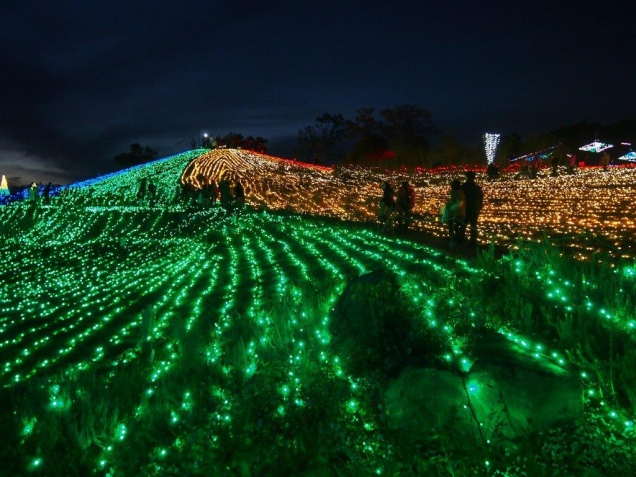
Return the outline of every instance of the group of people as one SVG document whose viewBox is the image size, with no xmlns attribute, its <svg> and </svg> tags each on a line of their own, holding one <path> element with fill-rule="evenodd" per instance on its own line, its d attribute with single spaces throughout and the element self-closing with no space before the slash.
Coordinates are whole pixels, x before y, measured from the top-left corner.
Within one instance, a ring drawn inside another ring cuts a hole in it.
<svg viewBox="0 0 636 477">
<path fill-rule="evenodd" d="M 181 183 L 181 197 L 183 202 L 193 204 L 199 207 L 206 207 L 215 206 L 218 200 L 221 206 L 228 212 L 237 211 L 242 209 L 245 203 L 245 190 L 240 180 L 231 181 L 227 179 L 221 179 L 218 184 L 213 179 L 207 180 L 200 175 L 199 181 L 202 185 L 200 189 L 196 189 L 192 183 Z"/>
<path fill-rule="evenodd" d="M 475 172 L 468 170 L 464 184 L 457 179 L 452 181 L 449 199 L 442 209 L 441 214 L 441 221 L 448 224 L 452 247 L 466 242 L 466 229 L 470 224 L 470 232 L 469 245 L 476 246 L 477 242 L 477 224 L 480 213 L 483 207 L 484 198 L 482 189 L 475 181 Z M 397 198 L 395 198 L 395 192 L 390 183 L 384 181 L 381 186 L 383 194 L 380 204 L 379 219 L 383 224 L 396 222 L 398 230 L 406 231 L 412 219 L 412 212 L 415 206 L 415 190 L 408 181 L 403 182 L 397 192 Z"/>
<path fill-rule="evenodd" d="M 153 181 L 148 181 L 147 178 L 142 178 L 137 194 L 137 198 L 139 205 L 145 205 L 147 202 L 151 207 L 153 207 L 158 198 L 157 188 Z"/>
<path fill-rule="evenodd" d="M 442 222 L 448 223 L 451 245 L 454 246 L 465 243 L 466 239 L 465 235 L 467 226 L 470 225 L 470 236 L 469 245 L 476 246 L 477 242 L 477 224 L 480 213 L 483 207 L 483 192 L 481 188 L 475 181 L 475 173 L 472 171 L 466 171 L 466 180 L 463 184 L 457 179 L 452 181 L 449 201 L 444 205 L 442 213 Z"/>
<path fill-rule="evenodd" d="M 51 181 L 45 186 L 43 188 L 35 182 L 32 182 L 28 189 L 28 198 L 30 202 L 38 203 L 41 199 L 45 205 L 49 205 L 51 202 L 51 198 L 53 185 Z M 40 194 L 40 188 L 42 188 L 42 192 Z"/>
<path fill-rule="evenodd" d="M 380 221 L 384 222 L 391 221 L 395 218 L 398 230 L 406 231 L 412 219 L 412 214 L 415 204 L 415 191 L 408 181 L 404 181 L 399 188 L 397 194 L 397 199 L 394 197 L 395 191 L 387 181 L 382 183 L 383 197 L 380 204 L 380 210 L 379 215 Z"/>
</svg>

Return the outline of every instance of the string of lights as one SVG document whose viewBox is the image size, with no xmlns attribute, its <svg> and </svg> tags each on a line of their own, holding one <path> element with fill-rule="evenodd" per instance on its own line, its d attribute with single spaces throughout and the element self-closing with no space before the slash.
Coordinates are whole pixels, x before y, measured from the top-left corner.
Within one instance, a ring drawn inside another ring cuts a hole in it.
<svg viewBox="0 0 636 477">
<path fill-rule="evenodd" d="M 484 144 L 487 161 L 489 165 L 494 163 L 497 148 L 501 139 L 501 135 L 496 133 L 484 133 Z"/>
<path fill-rule="evenodd" d="M 90 184 L 69 188 L 73 194 L 57 197 L 50 206 L 19 203 L 0 208 L 0 221 L 3 225 L 0 249 L 6 262 L 0 283 L 0 385 L 9 390 L 39 379 L 48 391 L 47 412 L 66 414 L 78 403 L 70 382 L 78 376 L 105 369 L 110 380 L 135 367 L 142 370 L 142 390 L 132 408 L 122 409 L 100 446 L 89 449 L 97 471 L 107 474 L 118 468 L 126 442 L 137 442 L 160 416 L 167 431 L 154 440 L 149 460 L 155 473 L 164 471 L 164 461 L 184 450 L 192 429 L 205 413 L 215 422 L 208 440 L 221 449 L 220 439 L 232 432 L 239 413 L 237 383 L 258 377 L 265 365 L 279 368 L 274 383 L 279 403 L 267 418 L 285 423 L 310 404 L 312 395 L 311 366 L 317 362 L 322 377 L 348 387 L 348 394 L 339 397 L 341 422 L 358 433 L 347 450 L 362 455 L 370 473 L 382 474 L 388 455 L 376 413 L 364 397 L 369 385 L 348 370 L 342 351 L 331 347 L 329 311 L 351 277 L 384 267 L 397 275 L 426 326 L 443 331 L 447 347 L 438 360 L 469 377 L 472 361 L 457 324 L 443 312 L 453 299 L 442 292 L 451 281 L 459 288 L 488 274 L 479 267 L 426 246 L 342 222 L 306 218 L 309 214 L 344 220 L 371 221 L 377 212 L 377 177 L 397 182 L 408 176 L 417 187 L 420 213 L 443 203 L 453 171 L 440 176 L 376 174 L 354 169 L 339 171 L 230 150 L 175 156 L 178 167 L 164 160 L 153 175 L 140 168 Z M 509 179 L 483 184 L 488 201 L 483 215 L 484 231 L 502 241 L 514 239 L 521 223 L 528 239 L 547 229 L 569 234 L 587 227 L 613 233 L 617 242 L 633 230 L 635 211 L 625 198 L 633 184 L 633 169 L 615 169 L 609 171 L 585 170 L 576 175 L 527 181 Z M 600 320 L 600 325 L 632 340 L 636 338 L 636 320 L 622 309 L 595 302 L 592 286 L 582 282 L 583 293 L 574 293 L 574 282 L 554 270 L 527 272 L 529 265 L 511 256 L 501 262 L 542 293 L 546 306 Z M 603 386 L 591 371 L 572 362 L 572 350 L 562 350 L 519 335 L 512 327 L 500 327 L 499 332 L 527 352 L 528 359 L 548 362 L 578 374 L 585 386 L 586 404 L 602 406 L 607 420 L 624 433 L 632 432 L 633 417 L 603 397 Z M 249 207 L 260 211 L 231 216 L 217 206 L 194 209 L 175 200 L 180 182 L 201 188 L 209 179 L 244 180 Z M 138 202 L 139 182 L 146 177 L 156 181 L 166 196 L 153 205 Z M 219 378 L 212 389 L 201 390 L 179 371 L 201 367 Z M 39 422 L 30 409 L 17 409 L 25 440 L 38 431 Z M 46 468 L 47 456 L 35 455 L 27 466 L 30 470 Z M 465 317 L 487 319 L 480 308 L 465 303 Z M 442 224 L 424 221 L 417 227 L 442 236 Z M 164 396 L 169 382 L 186 382 L 177 396 Z M 634 284 L 633 267 L 614 270 L 628 283 Z M 312 292 L 328 297 L 314 309 L 307 306 Z M 203 349 L 186 348 L 198 337 L 205 337 Z M 314 287 L 325 280 L 333 285 L 325 291 Z M 518 222 L 505 224 L 503 217 L 515 217 Z M 282 356 L 272 354 L 271 349 L 286 350 Z M 469 386 L 469 393 L 479 393 L 479 386 Z"/>
</svg>

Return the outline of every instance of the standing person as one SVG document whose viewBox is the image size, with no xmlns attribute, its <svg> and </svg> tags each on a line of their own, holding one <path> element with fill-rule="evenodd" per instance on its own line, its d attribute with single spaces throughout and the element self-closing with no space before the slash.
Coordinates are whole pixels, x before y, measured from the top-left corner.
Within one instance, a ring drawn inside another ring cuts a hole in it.
<svg viewBox="0 0 636 477">
<path fill-rule="evenodd" d="M 414 206 L 415 199 L 414 194 L 414 190 L 408 181 L 404 181 L 398 190 L 397 199 L 397 208 L 400 215 L 398 217 L 400 228 L 406 231 L 408 228 L 411 218 L 411 212 Z"/>
<path fill-rule="evenodd" d="M 146 197 L 147 182 L 147 178 L 143 178 L 140 183 L 140 185 L 137 193 L 137 197 L 139 204 L 139 205 L 143 205 L 144 202 Z"/>
<path fill-rule="evenodd" d="M 245 203 L 245 192 L 243 186 L 238 178 L 234 188 L 234 193 L 233 208 L 240 210 L 242 209 Z"/>
<path fill-rule="evenodd" d="M 220 190 L 221 206 L 228 212 L 231 207 L 232 203 L 232 199 L 229 180 L 225 179 L 220 180 Z"/>
<path fill-rule="evenodd" d="M 559 156 L 556 151 L 551 157 L 550 161 L 551 163 L 552 171 L 551 176 L 553 177 L 557 177 L 558 175 L 558 168 L 560 164 L 560 156 Z"/>
<path fill-rule="evenodd" d="M 475 183 L 475 172 L 471 171 L 466 171 L 466 181 L 462 184 L 461 188 L 464 193 L 466 202 L 465 213 L 466 224 L 470 224 L 470 240 L 469 244 L 472 246 L 476 246 L 477 242 L 477 232 L 478 234 L 477 224 L 479 215 L 483 206 L 483 192 L 480 186 Z M 461 230 L 462 234 L 459 238 L 462 243 L 465 238 L 465 225 Z"/>
<path fill-rule="evenodd" d="M 603 153 L 603 154 L 601 158 L 601 162 L 604 171 L 607 171 L 608 166 L 610 163 L 610 156 L 607 150 Z"/>
<path fill-rule="evenodd" d="M 45 187 L 43 191 L 44 203 L 45 204 L 47 205 L 50 204 L 50 197 L 52 186 L 52 182 L 49 182 Z"/>
<path fill-rule="evenodd" d="M 568 174 L 573 174 L 576 166 L 577 157 L 575 154 L 571 154 L 569 160 L 568 170 Z"/>
<path fill-rule="evenodd" d="M 150 207 L 154 207 L 155 202 L 157 197 L 157 190 L 156 185 L 151 180 L 148 185 L 148 193 L 149 203 Z"/>
<path fill-rule="evenodd" d="M 466 201 L 464 193 L 461 187 L 460 181 L 456 179 L 451 182 L 450 198 L 444 209 L 444 216 L 443 220 L 449 224 L 449 228 L 451 243 L 451 247 L 456 246 L 462 234 L 462 228 L 464 224 L 466 212 L 465 205 Z"/>
<path fill-rule="evenodd" d="M 539 155 L 536 155 L 533 162 L 531 166 L 531 178 L 534 179 L 537 177 L 539 169 L 540 169 L 540 163 L 541 159 Z"/>
<path fill-rule="evenodd" d="M 394 191 L 390 184 L 384 181 L 381 186 L 383 192 L 383 196 L 380 202 L 380 208 L 378 216 L 380 221 L 384 222 L 389 219 L 395 211 L 396 205 L 394 197 Z"/>
<path fill-rule="evenodd" d="M 206 205 L 210 206 L 214 206 L 217 200 L 219 192 L 215 181 L 212 178 L 205 187 L 205 193 Z"/>
<path fill-rule="evenodd" d="M 523 177 L 530 177 L 529 169 L 529 165 L 527 161 L 524 159 L 521 160 L 520 168 L 518 173 L 515 177 L 515 179 L 520 179 Z"/>
<path fill-rule="evenodd" d="M 32 182 L 30 186 L 28 191 L 29 199 L 32 202 L 36 202 L 36 201 L 38 197 L 38 187 L 36 183 Z"/>
<path fill-rule="evenodd" d="M 497 179 L 499 176 L 499 170 L 497 166 L 493 163 L 489 163 L 487 167 L 486 174 L 487 172 L 488 180 L 491 181 Z"/>
</svg>

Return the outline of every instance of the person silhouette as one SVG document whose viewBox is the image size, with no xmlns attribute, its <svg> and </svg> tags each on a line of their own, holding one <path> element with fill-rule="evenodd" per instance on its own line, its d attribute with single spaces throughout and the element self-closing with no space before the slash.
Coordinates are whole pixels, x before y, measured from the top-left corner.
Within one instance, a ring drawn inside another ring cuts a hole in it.
<svg viewBox="0 0 636 477">
<path fill-rule="evenodd" d="M 462 228 L 465 226 L 466 205 L 466 199 L 459 180 L 456 179 L 451 182 L 451 188 L 449 200 L 445 206 L 443 220 L 448 223 L 451 242 L 451 247 L 458 245 L 460 238 L 463 234 Z"/>
<path fill-rule="evenodd" d="M 470 239 L 469 244 L 476 247 L 477 241 L 478 228 L 477 224 L 480 212 L 483 206 L 483 192 L 480 186 L 476 184 L 475 180 L 476 174 L 472 171 L 466 171 L 466 180 L 461 187 L 464 193 L 466 202 L 465 214 L 466 224 L 470 224 Z M 460 242 L 465 241 L 465 231 L 466 227 L 464 226 L 461 230 L 462 234 L 459 238 Z"/>
</svg>

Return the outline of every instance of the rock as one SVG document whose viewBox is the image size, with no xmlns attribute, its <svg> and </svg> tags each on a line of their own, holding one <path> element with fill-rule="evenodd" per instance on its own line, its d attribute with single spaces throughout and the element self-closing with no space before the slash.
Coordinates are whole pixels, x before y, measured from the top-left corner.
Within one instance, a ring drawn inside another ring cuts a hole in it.
<svg viewBox="0 0 636 477">
<path fill-rule="evenodd" d="M 573 421 L 581 417 L 583 412 L 583 387 L 577 376 L 543 358 L 538 359 L 520 346 L 510 342 L 501 336 L 490 335 L 481 338 L 471 351 L 475 360 L 469 372 L 463 375 L 429 368 L 407 368 L 395 379 L 390 382 L 385 393 L 385 411 L 389 426 L 395 429 L 429 434 L 442 431 L 443 426 L 454 426 L 457 431 L 466 434 L 480 432 L 487 439 L 498 433 L 508 437 L 518 436 L 530 431 L 543 431 L 560 422 Z M 479 430 L 476 423 L 481 423 Z"/>
<path fill-rule="evenodd" d="M 481 339 L 472 354 L 476 359 L 469 372 L 468 385 L 475 387 L 470 394 L 471 402 L 487 433 L 493 432 L 498 425 L 507 436 L 517 435 L 523 432 L 544 430 L 561 421 L 572 421 L 581 417 L 583 412 L 583 386 L 578 376 L 544 358 L 536 358 L 529 351 L 498 334 L 492 334 Z"/>
<path fill-rule="evenodd" d="M 447 371 L 430 368 L 407 368 L 395 379 L 391 382 L 385 394 L 384 407 L 388 425 L 392 429 L 411 433 L 425 438 L 430 437 L 436 432 L 441 432 L 449 424 L 456 427 L 457 431 L 470 431 L 471 427 L 477 428 L 470 417 L 470 410 L 466 407 L 467 399 L 461 376 L 455 375 Z"/>
<path fill-rule="evenodd" d="M 345 288 L 336 303 L 332 314 L 331 329 L 332 335 L 336 341 L 345 341 L 349 338 L 360 339 L 375 337 L 380 335 L 388 315 L 395 306 L 399 298 L 399 292 L 400 286 L 396 275 L 386 270 L 379 270 L 353 279 Z"/>
<path fill-rule="evenodd" d="M 405 365 L 409 347 L 407 340 L 414 322 L 407 314 L 397 278 L 393 273 L 386 271 L 378 271 L 355 278 L 348 284 L 335 304 L 330 325 L 331 340 L 335 349 L 346 350 L 342 357 L 349 372 L 356 374 L 382 369 L 386 373 L 398 373 Z"/>
</svg>

